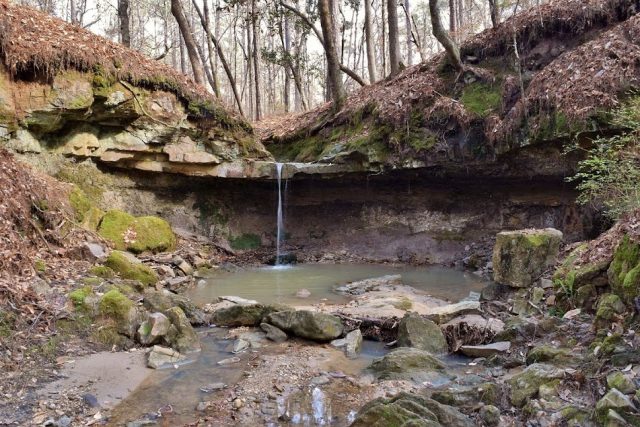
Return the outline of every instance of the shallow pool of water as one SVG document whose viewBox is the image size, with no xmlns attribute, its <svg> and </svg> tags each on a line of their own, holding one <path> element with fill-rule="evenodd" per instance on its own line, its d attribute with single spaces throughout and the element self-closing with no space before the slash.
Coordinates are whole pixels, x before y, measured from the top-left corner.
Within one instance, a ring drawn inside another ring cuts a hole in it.
<svg viewBox="0 0 640 427">
<path fill-rule="evenodd" d="M 197 286 L 187 294 L 197 304 L 204 304 L 214 301 L 217 297 L 233 295 L 266 303 L 276 302 L 297 305 L 304 305 L 324 301 L 328 303 L 344 303 L 351 299 L 333 292 L 337 286 L 359 280 L 393 274 L 401 274 L 404 283 L 438 298 L 456 301 L 466 297 L 470 291 L 479 291 L 488 283 L 476 275 L 454 269 L 434 266 L 425 267 L 398 266 L 367 264 L 301 264 L 284 268 L 267 267 L 247 269 L 231 272 L 219 270 L 206 279 L 204 284 Z M 296 293 L 302 289 L 307 289 L 311 294 L 309 298 L 296 298 Z"/>
</svg>

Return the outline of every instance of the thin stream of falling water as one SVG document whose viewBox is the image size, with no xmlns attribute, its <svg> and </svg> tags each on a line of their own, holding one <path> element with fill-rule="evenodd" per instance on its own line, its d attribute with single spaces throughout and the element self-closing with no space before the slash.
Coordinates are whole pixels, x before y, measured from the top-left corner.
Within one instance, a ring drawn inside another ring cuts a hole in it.
<svg viewBox="0 0 640 427">
<path fill-rule="evenodd" d="M 281 265 L 281 244 L 283 228 L 283 219 L 282 196 L 282 187 L 281 189 L 282 173 L 283 163 L 276 163 L 277 176 L 278 196 L 277 221 L 277 225 L 276 260 L 275 265 L 276 267 Z"/>
</svg>

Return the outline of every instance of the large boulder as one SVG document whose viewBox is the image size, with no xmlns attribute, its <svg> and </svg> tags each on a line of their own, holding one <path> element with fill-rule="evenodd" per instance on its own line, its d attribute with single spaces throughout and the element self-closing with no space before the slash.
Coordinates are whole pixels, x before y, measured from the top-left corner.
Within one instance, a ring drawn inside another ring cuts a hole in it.
<svg viewBox="0 0 640 427">
<path fill-rule="evenodd" d="M 299 337 L 322 342 L 334 340 L 342 335 L 343 331 L 343 325 L 341 320 L 337 317 L 329 314 L 313 312 L 305 310 L 299 311 L 283 311 L 271 313 L 265 318 L 265 322 L 275 326 L 284 331 Z"/>
<path fill-rule="evenodd" d="M 173 307 L 180 307 L 187 317 L 192 325 L 196 326 L 200 326 L 208 323 L 205 313 L 200 309 L 188 298 L 182 295 L 176 294 L 165 289 L 159 290 L 152 288 L 146 288 L 143 293 L 143 303 L 146 308 L 153 312 L 164 312 Z"/>
<path fill-rule="evenodd" d="M 261 324 L 266 316 L 274 312 L 283 311 L 289 311 L 293 308 L 279 304 L 267 305 L 255 303 L 253 304 L 237 304 L 220 308 L 214 311 L 210 319 L 212 323 L 218 326 L 238 327 L 241 326 L 257 326 Z"/>
<path fill-rule="evenodd" d="M 640 244 L 633 241 L 626 235 L 619 244 L 615 251 L 614 256 L 607 273 L 612 292 L 620 297 L 625 304 L 633 304 L 635 298 L 640 295 Z"/>
<path fill-rule="evenodd" d="M 419 382 L 431 380 L 435 378 L 445 377 L 445 365 L 439 360 L 427 351 L 413 348 L 406 348 L 402 347 L 390 352 L 383 357 L 375 360 L 370 367 L 375 374 L 380 379 L 392 379 L 411 380 Z"/>
<path fill-rule="evenodd" d="M 166 336 L 170 329 L 171 325 L 171 321 L 162 313 L 152 313 L 147 316 L 147 319 L 142 322 L 137 332 L 137 337 L 139 342 L 144 345 L 150 345 L 158 343 Z"/>
<path fill-rule="evenodd" d="M 158 277 L 154 270 L 143 264 L 133 255 L 122 251 L 112 251 L 105 262 L 105 266 L 110 268 L 122 278 L 127 279 L 136 280 L 145 285 L 153 285 L 158 281 Z"/>
<path fill-rule="evenodd" d="M 351 427 L 376 427 L 399 426 L 428 427 L 446 426 L 453 427 L 471 427 L 475 425 L 472 420 L 451 406 L 445 405 L 428 398 L 408 393 L 401 393 L 389 399 L 379 398 L 364 405 L 358 413 Z"/>
<path fill-rule="evenodd" d="M 439 326 L 432 321 L 424 318 L 414 312 L 408 312 L 402 319 L 398 327 L 397 345 L 400 347 L 412 347 L 427 351 L 433 354 L 441 354 L 449 352 L 447 342 Z"/>
<path fill-rule="evenodd" d="M 159 252 L 171 250 L 176 246 L 176 237 L 167 221 L 157 217 L 149 216 L 137 218 L 125 212 L 117 210 L 109 210 L 102 218 L 98 227 L 98 233 L 103 237 L 111 241 L 118 250 L 127 250 L 136 253 L 140 253 L 148 251 L 153 252 Z"/>
<path fill-rule="evenodd" d="M 546 269 L 554 264 L 559 251 L 563 236 L 562 232 L 550 228 L 545 229 L 530 229 L 514 231 L 506 231 L 498 233 L 493 253 L 494 280 L 498 283 L 518 288 L 529 287 L 537 281 Z"/>
<path fill-rule="evenodd" d="M 522 407 L 526 403 L 528 399 L 533 397 L 538 394 L 538 391 L 541 386 L 556 382 L 564 376 L 564 370 L 560 369 L 548 364 L 539 363 L 535 363 L 528 366 L 526 369 L 512 377 L 507 381 L 511 389 L 510 394 L 510 399 L 512 404 L 517 407 Z"/>
<path fill-rule="evenodd" d="M 200 342 L 198 337 L 182 309 L 178 307 L 174 307 L 164 312 L 171 322 L 172 327 L 165 337 L 166 341 L 175 349 L 181 353 L 187 353 L 201 350 L 200 349 Z"/>
</svg>

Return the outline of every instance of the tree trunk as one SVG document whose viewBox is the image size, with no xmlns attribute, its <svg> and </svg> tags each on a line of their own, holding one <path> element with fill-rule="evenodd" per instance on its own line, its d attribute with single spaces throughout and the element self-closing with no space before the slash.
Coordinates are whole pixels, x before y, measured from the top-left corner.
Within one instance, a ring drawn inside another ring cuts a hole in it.
<svg viewBox="0 0 640 427">
<path fill-rule="evenodd" d="M 388 17 L 389 35 L 388 33 L 389 45 L 389 51 L 390 73 L 391 76 L 396 75 L 401 70 L 401 60 L 399 42 L 398 17 L 397 14 L 397 0 L 387 0 Z"/>
<path fill-rule="evenodd" d="M 254 68 L 255 90 L 255 121 L 260 121 L 262 117 L 260 79 L 260 64 L 259 33 L 258 18 L 256 6 L 256 0 L 251 0 L 251 24 L 253 36 L 253 62 Z"/>
<path fill-rule="evenodd" d="M 451 65 L 458 71 L 463 71 L 464 67 L 461 60 L 459 48 L 455 42 L 443 27 L 439 13 L 438 0 L 429 0 L 429 7 L 433 33 L 436 38 L 443 46 L 446 52 Z"/>
<path fill-rule="evenodd" d="M 207 41 L 207 47 L 209 59 L 209 66 L 211 71 L 212 79 L 212 88 L 217 98 L 220 98 L 219 82 L 217 75 L 217 68 L 215 58 L 216 57 L 212 43 L 211 38 L 210 18 L 209 13 L 208 0 L 204 0 L 203 2 L 205 23 L 204 28 Z"/>
<path fill-rule="evenodd" d="M 374 44 L 375 42 L 373 39 L 372 16 L 372 6 L 371 4 L 372 0 L 364 0 L 365 6 L 365 21 L 364 25 L 367 60 L 369 80 L 372 85 L 376 80 L 375 48 Z"/>
<path fill-rule="evenodd" d="M 319 13 L 323 35 L 324 43 L 324 47 L 327 65 L 328 83 L 328 87 L 330 87 L 333 101 L 333 108 L 334 112 L 338 112 L 342 107 L 344 100 L 344 94 L 339 71 L 340 65 L 337 57 L 336 44 L 333 19 L 331 12 L 332 10 L 330 0 L 319 0 Z"/>
<path fill-rule="evenodd" d="M 456 21 L 457 23 L 456 17 L 455 0 L 449 0 L 449 31 L 451 35 L 451 36 L 455 41 L 456 30 L 457 32 Z M 431 12 L 431 13 L 433 17 L 433 12 Z"/>
<path fill-rule="evenodd" d="M 489 3 L 490 15 L 493 28 L 497 27 L 499 23 L 499 18 L 497 0 L 489 0 Z"/>
<path fill-rule="evenodd" d="M 210 38 L 214 45 L 217 51 L 218 56 L 222 64 L 230 84 L 240 114 L 244 116 L 241 99 L 238 92 L 237 87 L 236 81 L 232 70 L 220 45 L 217 38 L 214 34 L 209 33 Z M 202 12 L 197 4 L 196 0 L 193 1 L 194 8 L 198 14 L 202 25 L 206 27 L 206 21 L 204 16 Z"/>
<path fill-rule="evenodd" d="M 117 12 L 118 16 L 120 33 L 121 43 L 127 47 L 131 46 L 130 26 L 129 17 L 129 0 L 118 0 L 118 8 Z"/>
<path fill-rule="evenodd" d="M 410 17 L 410 0 L 404 0 L 405 16 L 406 38 L 407 60 L 407 66 L 413 65 L 412 44 L 412 25 Z"/>
<path fill-rule="evenodd" d="M 292 69 L 291 50 L 291 38 L 289 22 L 289 17 L 285 13 L 283 19 L 284 20 L 283 39 L 284 49 L 288 66 Z M 290 89 L 290 75 L 289 70 L 285 66 L 284 71 L 285 75 L 284 80 L 284 89 L 283 93 L 284 101 L 285 113 L 287 113 L 291 110 Z"/>
<path fill-rule="evenodd" d="M 195 41 L 188 22 L 185 17 L 179 0 L 171 0 L 171 11 L 177 22 L 184 41 L 187 52 L 192 68 L 194 80 L 197 83 L 203 85 L 205 81 L 202 67 L 199 60 Z"/>
</svg>

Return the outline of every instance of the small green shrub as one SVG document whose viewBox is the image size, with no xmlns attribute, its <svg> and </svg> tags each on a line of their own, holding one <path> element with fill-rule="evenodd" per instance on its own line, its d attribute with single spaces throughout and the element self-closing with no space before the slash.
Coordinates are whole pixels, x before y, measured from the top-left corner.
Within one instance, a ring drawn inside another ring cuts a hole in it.
<svg viewBox="0 0 640 427">
<path fill-rule="evenodd" d="M 609 122 L 612 128 L 620 132 L 616 135 L 599 137 L 593 141 L 593 146 L 587 150 L 587 157 L 579 163 L 577 172 L 569 181 L 579 182 L 577 187 L 580 192 L 578 202 L 582 204 L 592 204 L 596 206 L 603 206 L 607 215 L 612 219 L 617 219 L 623 214 L 640 207 L 640 140 L 640 94 L 634 93 L 625 105 L 612 113 Z M 582 149 L 574 145 L 573 149 Z"/>
</svg>

